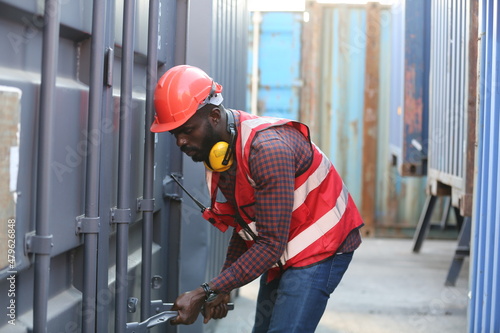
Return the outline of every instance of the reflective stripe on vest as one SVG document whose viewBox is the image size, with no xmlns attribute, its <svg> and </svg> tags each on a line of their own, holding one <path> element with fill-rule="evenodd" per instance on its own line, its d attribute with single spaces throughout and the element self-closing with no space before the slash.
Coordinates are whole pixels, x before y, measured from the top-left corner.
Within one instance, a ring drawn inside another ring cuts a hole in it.
<svg viewBox="0 0 500 333">
<path fill-rule="evenodd" d="M 330 162 L 326 156 L 321 152 L 322 158 L 320 166 L 308 177 L 307 181 L 294 191 L 294 199 L 293 212 L 304 203 L 309 193 L 320 185 L 325 179 L 330 171 Z"/>
<path fill-rule="evenodd" d="M 260 126 L 267 128 L 271 125 L 284 124 L 291 122 L 285 119 L 270 117 L 263 117 L 261 118 L 257 118 L 245 120 L 245 126 L 241 126 L 242 150 L 242 154 L 247 144 L 247 140 L 248 140 L 250 136 L 250 132 L 255 129 L 256 130 Z"/>
<path fill-rule="evenodd" d="M 347 206 L 349 193 L 344 183 L 342 190 L 337 198 L 335 207 L 334 207 L 314 223 L 288 242 L 287 246 L 281 258 L 281 262 L 284 264 L 323 236 L 328 231 L 337 225 L 343 216 Z"/>
</svg>

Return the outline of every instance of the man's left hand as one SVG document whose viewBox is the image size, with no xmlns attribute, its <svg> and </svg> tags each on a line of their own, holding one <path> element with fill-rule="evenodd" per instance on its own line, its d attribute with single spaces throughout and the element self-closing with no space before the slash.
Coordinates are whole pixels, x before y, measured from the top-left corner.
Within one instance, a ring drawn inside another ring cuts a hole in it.
<svg viewBox="0 0 500 333">
<path fill-rule="evenodd" d="M 211 301 L 205 303 L 204 308 L 203 314 L 204 318 L 205 325 L 211 319 L 220 319 L 226 317 L 228 312 L 228 308 L 227 304 L 230 300 L 230 295 L 228 294 L 222 293 L 217 295 L 217 297 Z"/>
</svg>

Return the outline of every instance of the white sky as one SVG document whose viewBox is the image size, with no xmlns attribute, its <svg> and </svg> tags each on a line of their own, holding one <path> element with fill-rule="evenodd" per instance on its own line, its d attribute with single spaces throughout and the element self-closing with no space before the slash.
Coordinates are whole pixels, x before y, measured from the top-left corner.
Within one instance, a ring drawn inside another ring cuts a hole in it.
<svg viewBox="0 0 500 333">
<path fill-rule="evenodd" d="M 305 11 L 305 0 L 247 0 L 248 4 L 249 11 Z M 315 0 L 319 3 L 335 3 L 358 4 L 365 4 L 369 1 L 365 0 Z M 377 2 L 379 2 L 382 4 L 389 5 L 393 4 L 396 0 L 381 0 Z"/>
</svg>

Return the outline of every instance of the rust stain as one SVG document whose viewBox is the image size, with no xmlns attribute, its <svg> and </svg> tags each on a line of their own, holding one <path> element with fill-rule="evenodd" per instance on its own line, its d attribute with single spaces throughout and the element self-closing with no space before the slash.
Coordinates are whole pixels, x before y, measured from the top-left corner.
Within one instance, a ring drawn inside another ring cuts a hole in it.
<svg viewBox="0 0 500 333">
<path fill-rule="evenodd" d="M 358 120 L 357 119 L 355 120 L 351 122 L 350 121 L 350 126 L 354 137 L 358 137 L 359 133 L 358 134 L 359 130 Z"/>
<path fill-rule="evenodd" d="M 412 134 L 415 133 L 421 133 L 422 127 L 422 116 L 423 108 L 422 93 L 417 88 L 416 79 L 417 73 L 416 69 L 414 65 L 407 64 L 405 74 L 405 95 L 404 108 L 405 114 L 404 116 L 405 130 Z"/>
<path fill-rule="evenodd" d="M 376 197 L 377 146 L 378 108 L 379 81 L 380 35 L 380 5 L 372 5 L 367 7 L 367 21 L 366 25 L 367 29 L 366 58 L 364 100 L 363 130 L 362 183 L 361 213 L 365 222 L 366 227 L 365 234 L 369 235 L 373 235 L 375 231 Z"/>
</svg>

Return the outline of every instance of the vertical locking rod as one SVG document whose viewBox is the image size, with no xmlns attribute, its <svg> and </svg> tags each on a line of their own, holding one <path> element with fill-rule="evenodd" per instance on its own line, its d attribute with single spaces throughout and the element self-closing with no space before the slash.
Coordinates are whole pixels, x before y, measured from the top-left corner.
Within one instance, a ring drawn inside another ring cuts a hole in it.
<svg viewBox="0 0 500 333">
<path fill-rule="evenodd" d="M 100 123 L 102 116 L 103 85 L 105 53 L 105 29 L 106 1 L 93 0 L 93 9 L 90 77 L 89 88 L 89 115 L 87 133 L 87 154 L 85 204 L 85 218 L 91 220 L 99 221 L 99 190 L 100 178 L 99 174 L 101 138 L 100 129 Z M 96 333 L 96 305 L 97 283 L 97 259 L 98 237 L 98 228 L 89 232 L 84 232 L 84 250 L 82 304 L 82 333 Z"/>
<path fill-rule="evenodd" d="M 118 175 L 118 187 L 117 212 L 123 212 L 130 211 L 130 200 L 131 188 L 130 184 L 131 174 L 131 155 L 132 151 L 131 146 L 132 130 L 132 96 L 134 53 L 135 11 L 135 0 L 124 0 L 123 19 L 122 48 L 121 79 L 120 106 L 119 158 Z M 128 275 L 128 242 L 129 224 L 130 220 L 120 218 L 117 222 L 116 235 L 117 240 L 116 255 L 115 305 L 115 332 L 123 333 L 126 331 L 127 311 Z"/>
<path fill-rule="evenodd" d="M 44 10 L 43 40 L 40 97 L 39 120 L 38 160 L 36 215 L 36 237 L 50 237 L 50 203 L 52 196 L 50 192 L 50 183 L 52 179 L 51 164 L 53 156 L 52 142 L 48 139 L 57 131 L 54 127 L 55 96 L 58 56 L 60 8 L 59 0 L 46 0 Z M 50 263 L 51 257 L 50 253 L 35 253 L 34 278 L 33 323 L 33 332 L 40 333 L 47 331 L 47 318 L 50 271 Z"/>
<path fill-rule="evenodd" d="M 154 106 L 153 102 L 154 90 L 156 85 L 157 75 L 158 33 L 159 11 L 159 0 L 150 0 L 149 5 L 148 36 L 147 67 L 146 90 L 145 134 L 144 153 L 144 163 L 143 196 L 144 200 L 153 200 L 154 194 L 154 143 L 155 139 L 154 134 L 149 129 L 154 117 Z M 148 209 L 143 209 L 142 243 L 141 302 L 141 320 L 143 321 L 150 317 L 152 261 L 153 208 Z"/>
</svg>

